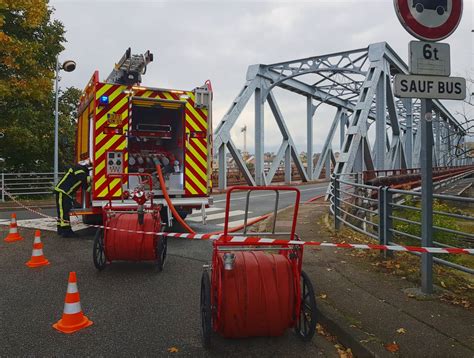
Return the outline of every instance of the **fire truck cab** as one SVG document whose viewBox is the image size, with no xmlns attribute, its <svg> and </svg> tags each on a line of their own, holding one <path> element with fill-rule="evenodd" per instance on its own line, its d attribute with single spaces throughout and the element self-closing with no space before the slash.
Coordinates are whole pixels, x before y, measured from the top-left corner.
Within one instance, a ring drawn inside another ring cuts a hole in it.
<svg viewBox="0 0 474 358">
<path fill-rule="evenodd" d="M 100 81 L 98 71 L 94 73 L 84 90 L 79 104 L 76 137 L 76 162 L 89 158 L 93 164 L 91 192 L 78 191 L 76 199 L 82 206 L 74 211 L 83 216 L 84 223 L 98 222 L 102 214 L 102 209 L 111 199 L 115 205 L 134 206 L 134 201 L 124 198 L 124 192 L 131 190 L 139 184 L 140 176 L 117 176 L 129 173 L 144 173 L 152 174 L 154 201 L 162 204 L 165 211 L 161 214 L 171 223 L 171 215 L 158 180 L 156 170 L 157 165 L 161 166 L 167 189 L 173 205 L 183 218 L 194 208 L 203 209 L 211 204 L 212 200 L 210 196 L 212 188 L 211 176 L 212 114 L 212 89 L 209 82 L 192 90 L 180 90 L 141 86 L 141 75 L 146 72 L 146 66 L 153 60 L 153 56 L 149 51 L 142 55 L 132 55 L 130 47 L 105 81 Z"/>
</svg>

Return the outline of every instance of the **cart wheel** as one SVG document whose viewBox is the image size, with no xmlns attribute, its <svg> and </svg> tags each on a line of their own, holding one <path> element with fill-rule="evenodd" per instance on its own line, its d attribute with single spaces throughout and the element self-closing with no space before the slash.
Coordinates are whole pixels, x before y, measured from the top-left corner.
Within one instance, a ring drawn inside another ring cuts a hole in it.
<svg viewBox="0 0 474 358">
<path fill-rule="evenodd" d="M 316 302 L 313 287 L 309 278 L 307 274 L 303 270 L 301 273 L 301 296 L 300 311 L 296 327 L 295 328 L 296 333 L 302 340 L 306 341 L 310 341 L 314 335 L 317 321 L 316 320 Z"/>
<path fill-rule="evenodd" d="M 160 236 L 157 241 L 156 254 L 156 261 L 157 269 L 160 273 L 163 270 L 166 258 L 167 252 L 167 237 Z"/>
<path fill-rule="evenodd" d="M 211 292 L 209 275 L 207 271 L 204 271 L 202 275 L 201 284 L 200 311 L 201 309 L 201 324 L 202 344 L 204 348 L 209 348 L 211 340 L 211 303 Z"/>
<path fill-rule="evenodd" d="M 104 241 L 104 234 L 103 229 L 98 229 L 96 232 L 94 239 L 93 250 L 93 261 L 95 266 L 99 271 L 103 270 L 106 266 L 106 259 L 103 239 Z"/>
</svg>

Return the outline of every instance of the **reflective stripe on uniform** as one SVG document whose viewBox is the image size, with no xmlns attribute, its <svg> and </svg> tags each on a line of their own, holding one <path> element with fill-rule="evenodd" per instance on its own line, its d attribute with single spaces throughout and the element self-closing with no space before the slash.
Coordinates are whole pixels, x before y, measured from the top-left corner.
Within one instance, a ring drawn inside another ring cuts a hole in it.
<svg viewBox="0 0 474 358">
<path fill-rule="evenodd" d="M 69 227 L 70 225 L 69 223 L 64 220 L 63 200 L 63 195 L 67 195 L 62 192 L 59 192 L 59 197 L 58 201 L 59 207 L 59 211 L 60 217 L 59 226 L 64 227 Z"/>
<path fill-rule="evenodd" d="M 72 192 L 74 192 L 76 188 L 80 185 L 82 181 L 80 180 L 77 182 L 76 182 L 66 194 L 67 194 L 69 197 L 71 193 L 72 195 Z"/>
<path fill-rule="evenodd" d="M 59 189 L 60 185 L 66 180 L 71 173 L 73 173 L 73 172 L 72 168 L 70 168 L 60 181 L 58 183 L 55 188 L 57 190 L 61 190 L 61 191 L 63 190 Z"/>
</svg>

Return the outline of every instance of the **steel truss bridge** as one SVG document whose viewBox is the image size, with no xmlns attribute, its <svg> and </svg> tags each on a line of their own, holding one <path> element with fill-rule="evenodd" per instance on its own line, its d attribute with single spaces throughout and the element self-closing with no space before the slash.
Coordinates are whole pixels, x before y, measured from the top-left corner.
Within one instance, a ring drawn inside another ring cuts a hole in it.
<svg viewBox="0 0 474 358">
<path fill-rule="evenodd" d="M 214 139 L 214 152 L 217 156 L 219 168 L 219 187 L 223 189 L 227 186 L 226 154 L 228 150 L 249 185 L 270 185 L 279 167 L 284 163 L 286 183 L 291 181 L 291 162 L 295 166 L 302 180 L 309 181 L 320 176 L 324 168 L 328 171 L 333 165 L 335 174 L 344 174 L 369 170 L 388 170 L 420 167 L 421 136 L 419 130 L 421 105 L 418 99 L 398 99 L 394 97 L 392 87 L 394 75 L 398 73 L 408 74 L 408 67 L 386 42 L 372 44 L 365 48 L 267 65 L 261 64 L 249 66 L 245 84 L 216 128 Z M 457 155 L 463 151 L 466 131 L 441 102 L 433 100 L 433 166 L 469 165 L 467 156 Z M 306 141 L 308 162 L 305 168 L 301 162 L 295 144 L 273 92 L 277 87 L 306 97 Z M 255 172 L 254 177 L 249 171 L 240 152 L 231 138 L 230 132 L 253 95 L 255 102 Z M 318 161 L 313 166 L 313 128 L 315 111 L 322 104 L 337 108 Z M 282 136 L 282 142 L 269 170 L 264 170 L 264 149 L 265 119 L 264 106 L 267 101 Z M 332 142 L 339 131 L 341 147 L 334 149 Z M 368 133 L 371 126 L 375 126 L 375 141 L 371 144 Z M 338 158 L 333 154 L 340 151 Z"/>
</svg>

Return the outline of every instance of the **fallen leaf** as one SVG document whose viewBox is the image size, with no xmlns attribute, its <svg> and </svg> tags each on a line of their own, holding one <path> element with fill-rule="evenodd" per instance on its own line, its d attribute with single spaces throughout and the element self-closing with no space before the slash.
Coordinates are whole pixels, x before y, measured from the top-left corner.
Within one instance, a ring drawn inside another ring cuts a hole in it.
<svg viewBox="0 0 474 358">
<path fill-rule="evenodd" d="M 406 329 L 402 328 L 398 328 L 396 332 L 399 334 L 405 334 L 406 333 Z"/>
<path fill-rule="evenodd" d="M 179 350 L 175 347 L 170 347 L 169 349 L 168 347 L 168 352 L 171 353 L 177 353 Z"/>
<path fill-rule="evenodd" d="M 340 345 L 336 345 L 337 352 L 339 356 L 339 358 L 353 358 L 353 356 L 352 352 L 350 348 L 346 350 L 341 346 Z"/>
<path fill-rule="evenodd" d="M 317 333 L 321 335 L 325 335 L 327 333 L 324 330 L 324 329 L 318 322 L 316 326 Z"/>
<path fill-rule="evenodd" d="M 328 268 L 326 269 L 328 272 L 332 271 L 332 268 Z"/>
<path fill-rule="evenodd" d="M 387 351 L 394 353 L 398 352 L 400 348 L 399 345 L 394 342 L 386 344 L 384 346 Z"/>
<path fill-rule="evenodd" d="M 443 288 L 446 288 L 446 283 L 445 285 L 444 281 L 441 281 L 440 283 Z"/>
<path fill-rule="evenodd" d="M 326 299 L 327 298 L 327 294 L 323 293 L 318 296 L 322 299 Z"/>
</svg>

